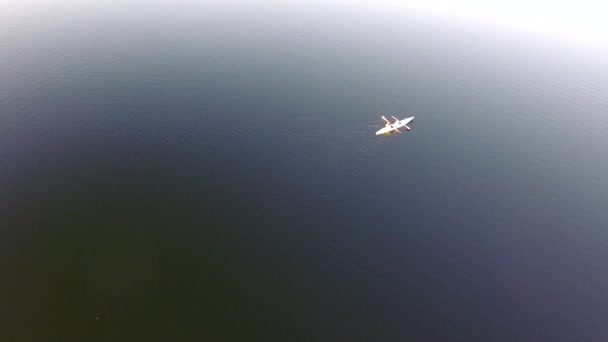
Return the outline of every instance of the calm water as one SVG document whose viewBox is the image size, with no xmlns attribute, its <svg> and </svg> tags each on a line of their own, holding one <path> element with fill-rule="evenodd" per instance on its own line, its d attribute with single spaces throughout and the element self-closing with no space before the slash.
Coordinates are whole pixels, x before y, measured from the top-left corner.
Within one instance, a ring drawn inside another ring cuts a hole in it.
<svg viewBox="0 0 608 342">
<path fill-rule="evenodd" d="M 3 341 L 264 340 L 442 340 L 491 341 L 566 340 L 607 341 L 608 329 L 608 52 L 570 42 L 374 5 L 230 2 L 194 4 L 174 2 L 90 3 L 63 0 L 57 3 L 16 2 L 0 7 L 0 193 L 0 336 Z M 417 116 L 410 133 L 377 138 L 381 115 Z"/>
</svg>

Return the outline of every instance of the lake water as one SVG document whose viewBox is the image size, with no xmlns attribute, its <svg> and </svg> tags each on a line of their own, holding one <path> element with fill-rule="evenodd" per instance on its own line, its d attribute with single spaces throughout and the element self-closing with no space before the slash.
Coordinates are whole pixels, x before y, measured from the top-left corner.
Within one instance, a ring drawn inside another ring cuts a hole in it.
<svg viewBox="0 0 608 342">
<path fill-rule="evenodd" d="M 84 341 L 319 340 L 604 341 L 608 340 L 608 84 L 608 51 L 569 41 L 371 3 L 261 2 L 79 2 L 66 0 L 58 2 L 10 2 L 0 8 L 0 183 L 0 336 L 3 341 Z M 416 117 L 410 132 L 376 138 L 382 116 Z"/>
</svg>

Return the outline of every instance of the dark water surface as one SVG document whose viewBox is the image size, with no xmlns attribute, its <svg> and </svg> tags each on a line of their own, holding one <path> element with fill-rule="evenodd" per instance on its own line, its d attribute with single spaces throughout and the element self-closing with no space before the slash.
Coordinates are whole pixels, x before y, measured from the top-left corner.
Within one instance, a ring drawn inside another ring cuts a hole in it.
<svg viewBox="0 0 608 342">
<path fill-rule="evenodd" d="M 0 161 L 0 340 L 5 341 L 73 341 L 330 340 L 607 341 L 608 335 L 608 52 L 553 38 L 528 35 L 376 5 L 277 3 L 107 2 L 10 2 L 0 9 Z M 381 115 L 417 116 L 410 133 L 377 138 Z"/>
</svg>

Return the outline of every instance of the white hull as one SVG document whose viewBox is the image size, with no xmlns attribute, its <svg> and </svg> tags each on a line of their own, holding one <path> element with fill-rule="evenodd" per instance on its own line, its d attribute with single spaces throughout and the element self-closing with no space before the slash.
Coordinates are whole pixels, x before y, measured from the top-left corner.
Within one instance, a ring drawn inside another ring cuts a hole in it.
<svg viewBox="0 0 608 342">
<path fill-rule="evenodd" d="M 414 120 L 414 116 L 410 117 L 402 120 L 400 120 L 381 129 L 376 132 L 376 135 L 381 135 L 395 130 L 401 128 L 405 126 Z"/>
</svg>

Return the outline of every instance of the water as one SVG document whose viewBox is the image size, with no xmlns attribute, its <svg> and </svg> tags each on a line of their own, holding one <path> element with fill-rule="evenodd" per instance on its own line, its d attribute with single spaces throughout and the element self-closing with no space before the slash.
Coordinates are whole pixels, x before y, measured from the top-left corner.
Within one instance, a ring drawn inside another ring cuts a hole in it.
<svg viewBox="0 0 608 342">
<path fill-rule="evenodd" d="M 602 91 L 608 87 L 608 64 L 604 50 L 567 41 L 370 4 L 265 3 L 84 3 L 64 1 L 50 5 L 33 2 L 5 4 L 0 29 L 0 266 L 2 276 L 0 316 L 1 340 L 258 340 L 605 340 L 608 336 L 608 229 L 608 101 Z M 381 114 L 416 118 L 409 133 L 375 138 Z"/>
</svg>

